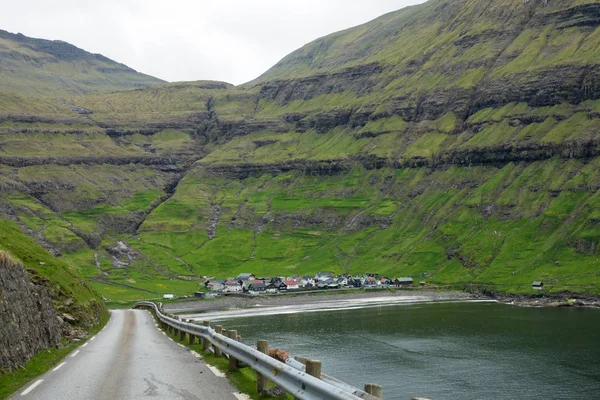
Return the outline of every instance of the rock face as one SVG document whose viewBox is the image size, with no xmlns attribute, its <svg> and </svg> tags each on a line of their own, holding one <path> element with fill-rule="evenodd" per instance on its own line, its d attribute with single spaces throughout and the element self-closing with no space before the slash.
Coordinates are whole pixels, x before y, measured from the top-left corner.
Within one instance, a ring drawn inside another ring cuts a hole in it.
<svg viewBox="0 0 600 400">
<path fill-rule="evenodd" d="M 0 251 L 0 370 L 14 370 L 26 362 L 39 351 L 55 346 L 59 343 L 62 335 L 61 326 L 57 313 L 52 304 L 51 293 L 46 280 L 38 276 L 29 276 L 22 264 L 15 261 L 6 253 Z"/>
</svg>

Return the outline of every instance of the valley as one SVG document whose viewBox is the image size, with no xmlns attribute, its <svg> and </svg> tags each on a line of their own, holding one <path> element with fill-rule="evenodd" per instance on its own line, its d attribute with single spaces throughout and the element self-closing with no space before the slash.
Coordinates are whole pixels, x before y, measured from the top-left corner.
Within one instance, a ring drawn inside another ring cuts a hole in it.
<svg viewBox="0 0 600 400">
<path fill-rule="evenodd" d="M 426 279 L 433 284 L 458 290 L 532 294 L 531 281 L 544 280 L 546 294 L 565 293 L 598 295 L 600 227 L 600 2 L 589 0 L 516 1 L 434 0 L 382 16 L 367 24 L 321 38 L 292 53 L 256 80 L 240 86 L 208 81 L 164 83 L 124 67 L 102 65 L 94 81 L 73 73 L 73 83 L 60 83 L 49 74 L 32 76 L 30 67 L 3 68 L 0 99 L 0 228 L 25 234 L 83 276 L 109 301 L 161 298 L 164 293 L 191 294 L 199 288 L 204 276 L 231 277 L 245 271 L 261 275 L 300 275 L 326 271 L 353 274 L 369 272 Z M 32 42 L 3 33 L 0 43 L 0 54 L 18 63 L 53 58 L 63 63 L 73 60 Z M 74 52 L 70 55 L 94 64 L 99 59 Z M 37 79 L 45 82 L 37 92 L 28 89 Z"/>
</svg>

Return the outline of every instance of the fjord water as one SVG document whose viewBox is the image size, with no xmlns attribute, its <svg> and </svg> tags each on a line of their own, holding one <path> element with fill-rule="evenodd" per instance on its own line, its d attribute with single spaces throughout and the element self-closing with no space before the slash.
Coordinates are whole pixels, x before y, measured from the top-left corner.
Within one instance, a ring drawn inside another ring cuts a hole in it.
<svg viewBox="0 0 600 400">
<path fill-rule="evenodd" d="M 406 304 L 321 312 L 309 312 L 263 315 L 218 321 L 228 328 L 238 330 L 248 345 L 259 339 L 267 339 L 271 348 L 281 348 L 293 354 L 323 360 L 323 372 L 362 388 L 364 383 L 378 383 L 384 385 L 384 398 L 409 400 L 413 395 L 436 399 L 551 399 L 600 398 L 600 310 L 591 309 L 541 308 L 524 308 L 489 302 L 444 302 Z"/>
</svg>

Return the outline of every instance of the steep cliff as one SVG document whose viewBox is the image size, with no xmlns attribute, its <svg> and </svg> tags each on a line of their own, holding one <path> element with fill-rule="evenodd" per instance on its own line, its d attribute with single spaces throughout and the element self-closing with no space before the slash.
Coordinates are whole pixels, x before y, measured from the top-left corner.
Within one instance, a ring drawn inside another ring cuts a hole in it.
<svg viewBox="0 0 600 400">
<path fill-rule="evenodd" d="M 62 337 L 58 315 L 52 304 L 49 286 L 49 282 L 39 281 L 35 284 L 26 273 L 23 265 L 14 260 L 6 252 L 0 252 L 0 370 L 12 370 L 22 365 L 39 351 L 58 345 Z"/>
<path fill-rule="evenodd" d="M 33 240 L 21 233 L 17 224 L 3 220 L 0 224 L 0 372 L 13 370 L 23 365 L 39 351 L 62 345 L 64 340 L 83 339 L 91 329 L 98 327 L 107 316 L 105 308 L 99 294 L 90 288 L 77 271 L 72 269 L 33 242 Z"/>
</svg>

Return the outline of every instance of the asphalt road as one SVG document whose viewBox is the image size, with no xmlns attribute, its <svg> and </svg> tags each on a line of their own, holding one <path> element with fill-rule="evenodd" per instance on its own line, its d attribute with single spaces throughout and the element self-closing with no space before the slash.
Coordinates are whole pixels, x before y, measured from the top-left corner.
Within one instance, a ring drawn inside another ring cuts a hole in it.
<svg viewBox="0 0 600 400">
<path fill-rule="evenodd" d="M 226 378 L 213 368 L 209 368 L 199 357 L 167 337 L 155 325 L 154 319 L 147 311 L 137 310 L 113 311 L 108 325 L 98 334 L 65 358 L 57 367 L 29 383 L 13 395 L 10 399 L 69 400 L 84 399 L 88 400 L 129 399 L 138 399 L 233 400 L 246 398 L 230 385 Z"/>
</svg>

